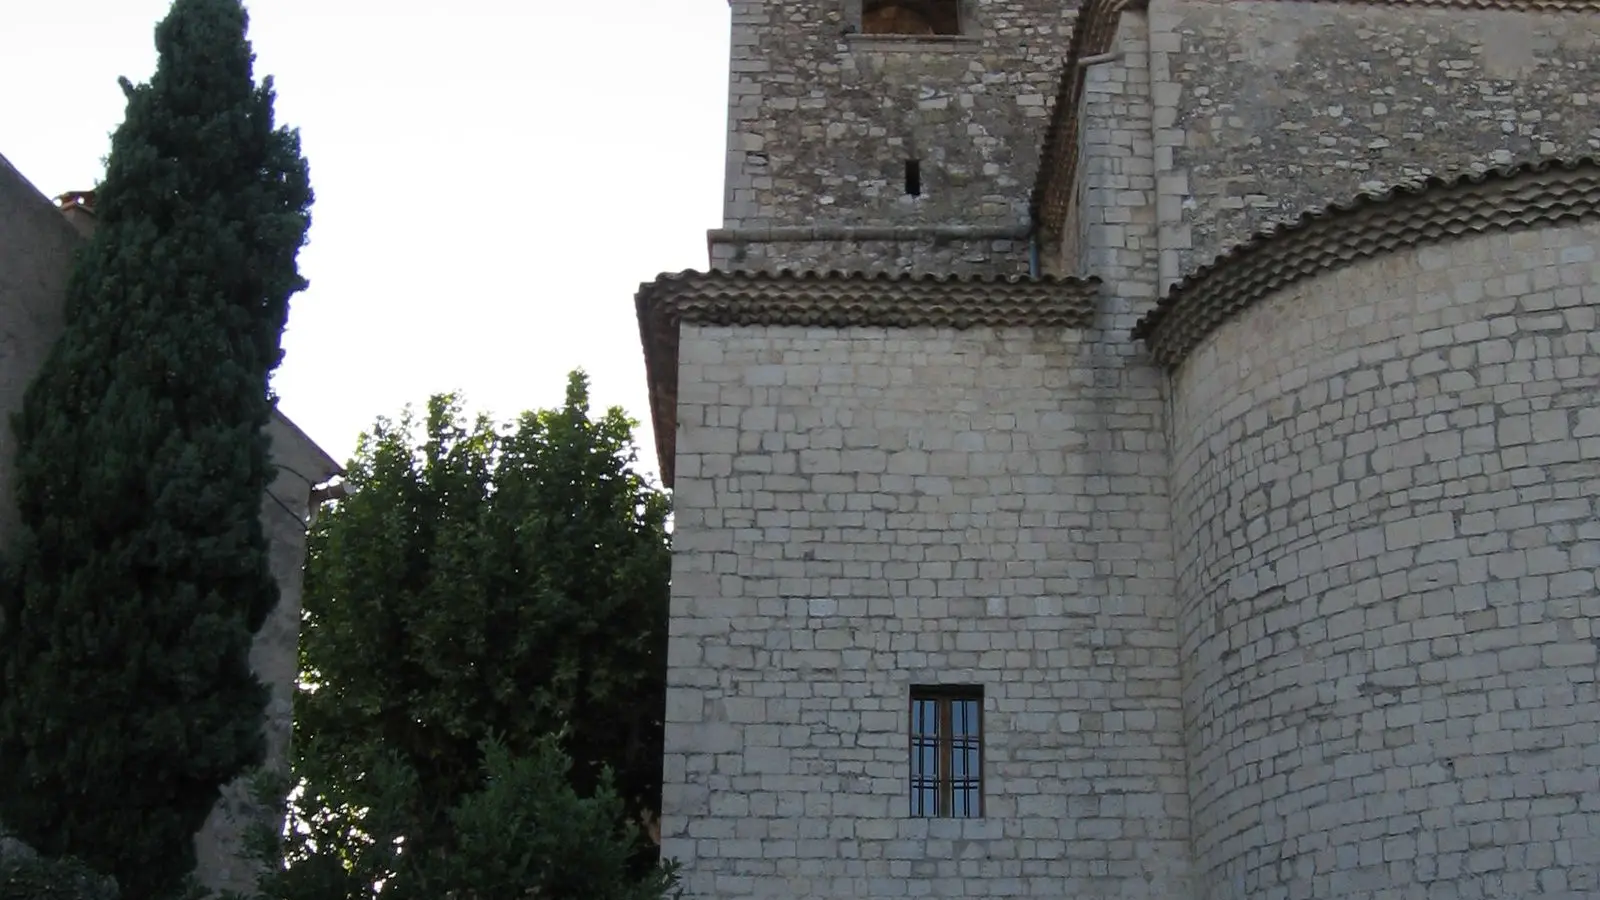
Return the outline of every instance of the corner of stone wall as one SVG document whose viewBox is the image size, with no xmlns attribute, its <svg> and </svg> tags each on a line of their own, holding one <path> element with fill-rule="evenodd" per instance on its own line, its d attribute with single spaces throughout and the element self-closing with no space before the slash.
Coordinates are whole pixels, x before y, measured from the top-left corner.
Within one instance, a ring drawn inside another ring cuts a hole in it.
<svg viewBox="0 0 1600 900">
<path fill-rule="evenodd" d="M 1182 258 L 1193 247 L 1190 229 L 1182 211 L 1190 199 L 1187 169 L 1177 167 L 1174 152 L 1184 145 L 1185 133 L 1179 121 L 1180 84 L 1172 78 L 1172 58 L 1182 51 L 1182 39 L 1177 27 L 1182 19 L 1170 8 L 1172 0 L 1151 0 L 1148 12 L 1149 74 L 1152 109 L 1152 130 L 1158 258 L 1157 296 L 1164 295 L 1182 276 Z"/>
<path fill-rule="evenodd" d="M 762 58 L 758 28 L 771 22 L 770 6 L 761 0 L 730 0 L 731 16 L 727 141 L 724 186 L 724 227 L 735 227 L 757 216 L 757 178 L 769 177 L 759 157 L 752 158 L 751 153 L 762 151 L 761 134 L 744 126 L 760 120 L 763 109 L 763 74 L 770 69 L 770 64 Z"/>
<path fill-rule="evenodd" d="M 1112 46 L 1118 58 L 1091 66 L 1086 78 L 1080 122 L 1083 145 L 1081 198 L 1077 213 L 1084 238 L 1084 270 L 1105 282 L 1108 332 L 1126 334 L 1136 319 L 1156 300 L 1158 263 L 1157 186 L 1153 138 L 1148 15 L 1142 11 L 1125 11 Z"/>
<path fill-rule="evenodd" d="M 1107 515 L 1104 523 L 1141 547 L 1141 559 L 1130 563 L 1102 558 L 1096 562 L 1108 584 L 1107 609 L 1125 618 L 1140 640 L 1159 650 L 1148 673 L 1157 687 L 1148 697 L 1148 710 L 1158 724 L 1152 739 L 1169 740 L 1168 730 L 1183 719 L 1177 607 L 1175 553 L 1171 529 L 1170 464 L 1165 377 L 1129 335 L 1134 324 L 1155 302 L 1160 281 L 1159 184 L 1154 137 L 1149 14 L 1141 10 L 1123 11 L 1111 49 L 1118 56 L 1088 69 L 1080 111 L 1080 180 L 1064 226 L 1060 260 L 1064 268 L 1077 260 L 1078 274 L 1099 277 L 1103 283 L 1096 324 L 1084 343 L 1085 363 L 1093 373 L 1084 393 L 1090 402 L 1086 426 L 1092 451 L 1084 460 L 1130 516 Z M 1170 832 L 1150 865 L 1167 896 L 1183 896 L 1191 877 L 1188 862 L 1189 819 L 1186 782 L 1163 785 Z M 1185 771 L 1182 759 L 1171 758 L 1178 771 Z M 1174 753 L 1168 745 L 1160 747 L 1164 757 Z"/>
</svg>

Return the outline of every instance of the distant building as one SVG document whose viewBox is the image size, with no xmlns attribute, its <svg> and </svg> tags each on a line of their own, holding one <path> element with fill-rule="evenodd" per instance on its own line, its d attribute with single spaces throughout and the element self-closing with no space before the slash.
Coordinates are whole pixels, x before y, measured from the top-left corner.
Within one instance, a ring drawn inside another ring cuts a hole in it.
<svg viewBox="0 0 1600 900">
<path fill-rule="evenodd" d="M 62 309 L 74 252 L 93 227 L 92 192 L 63 194 L 57 207 L 0 156 L 0 327 L 0 499 L 0 541 L 9 540 L 18 525 L 12 498 L 16 444 L 9 422 L 22 405 L 23 395 L 62 329 Z M 341 467 L 286 417 L 276 412 L 268 429 L 279 474 L 263 499 L 262 512 L 274 574 L 280 589 L 280 603 L 256 637 L 251 659 L 256 672 L 272 693 L 265 723 L 269 766 L 287 768 L 292 730 L 292 700 L 296 682 L 301 589 L 307 526 L 320 487 L 342 472 Z M 255 870 L 241 843 L 248 825 L 265 815 L 250 795 L 247 777 L 228 787 L 195 842 L 199 860 L 197 878 L 216 890 L 246 890 L 254 885 Z"/>
<path fill-rule="evenodd" d="M 661 276 L 637 295 L 660 464 L 676 500 L 662 838 L 695 899 L 1017 897 L 1057 900 L 1373 900 L 1600 896 L 1600 164 L 1600 5 L 1592 0 L 1148 0 L 734 0 L 724 223 L 709 235 L 710 270 Z"/>
</svg>

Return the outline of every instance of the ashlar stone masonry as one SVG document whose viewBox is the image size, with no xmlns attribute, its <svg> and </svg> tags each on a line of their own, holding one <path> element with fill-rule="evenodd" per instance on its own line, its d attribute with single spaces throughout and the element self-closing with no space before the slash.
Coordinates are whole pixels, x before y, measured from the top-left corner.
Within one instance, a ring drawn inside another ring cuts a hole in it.
<svg viewBox="0 0 1600 900">
<path fill-rule="evenodd" d="M 1600 5 L 1588 0 L 1087 0 L 960 0 L 958 35 L 852 34 L 863 13 L 897 21 L 882 2 L 734 2 L 728 188 L 724 227 L 711 232 L 711 273 L 662 276 L 637 295 L 658 450 L 677 503 L 662 841 L 698 900 L 938 897 L 1213 900 L 1419 900 L 1596 896 L 1600 879 L 1600 161 L 1600 131 L 1584 105 L 1599 92 Z M 938 710 L 935 688 L 981 699 L 981 729 Z M 981 808 L 922 802 L 978 784 Z M 918 193 L 897 181 L 906 158 L 919 159 Z"/>
<path fill-rule="evenodd" d="M 728 328 L 685 326 L 681 351 L 672 659 L 664 828 L 668 853 L 715 866 L 691 882 L 715 896 L 931 896 L 941 884 L 991 883 L 1005 895 L 1044 896 L 1063 882 L 1109 877 L 1150 897 L 1167 895 L 1185 860 L 1184 763 L 1159 395 L 1112 412 L 1096 399 L 1094 354 L 1078 335 L 1026 330 Z M 921 683 L 984 685 L 986 817 L 969 821 L 908 818 L 907 689 Z"/>
</svg>

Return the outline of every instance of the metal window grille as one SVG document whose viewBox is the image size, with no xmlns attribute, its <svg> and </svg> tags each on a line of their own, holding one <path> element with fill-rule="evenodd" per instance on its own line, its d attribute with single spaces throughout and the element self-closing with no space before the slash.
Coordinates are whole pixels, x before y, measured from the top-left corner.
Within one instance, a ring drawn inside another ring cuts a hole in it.
<svg viewBox="0 0 1600 900">
<path fill-rule="evenodd" d="M 911 814 L 918 817 L 972 818 L 982 817 L 982 693 L 980 688 L 941 688 L 913 688 L 911 702 L 911 777 L 910 792 Z"/>
</svg>

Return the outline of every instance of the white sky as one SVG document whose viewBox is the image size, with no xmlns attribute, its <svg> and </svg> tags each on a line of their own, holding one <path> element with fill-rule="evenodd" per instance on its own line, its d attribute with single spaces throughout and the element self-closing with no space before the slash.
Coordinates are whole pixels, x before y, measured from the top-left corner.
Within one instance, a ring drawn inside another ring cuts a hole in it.
<svg viewBox="0 0 1600 900">
<path fill-rule="evenodd" d="M 317 196 L 310 242 L 300 259 L 312 287 L 295 298 L 276 382 L 283 411 L 342 463 L 373 419 L 451 389 L 500 418 L 561 401 L 566 371 L 582 365 L 591 375 L 596 408 L 621 404 L 640 424 L 641 460 L 656 471 L 632 296 L 640 283 L 663 271 L 706 267 L 704 231 L 719 224 L 725 136 L 728 9 L 725 0 L 610 0 L 569 4 L 520 0 L 257 0 L 249 4 L 257 77 L 275 76 L 278 122 L 299 128 Z M 94 185 L 125 106 L 116 77 L 145 82 L 154 70 L 153 28 L 171 0 L 0 0 L 0 151 L 47 196 Z"/>
</svg>

